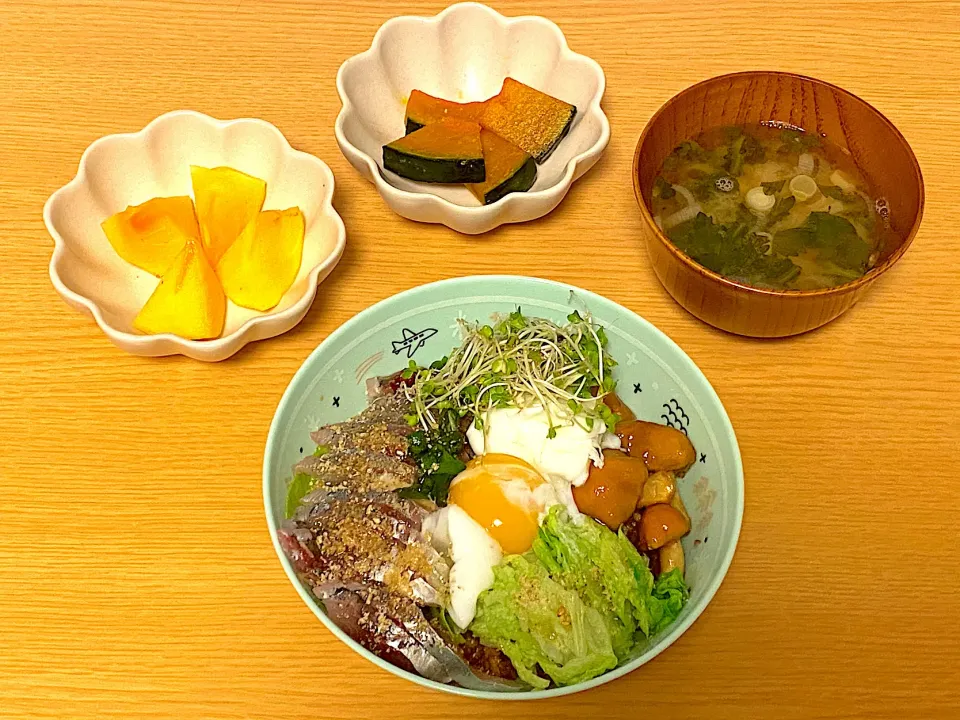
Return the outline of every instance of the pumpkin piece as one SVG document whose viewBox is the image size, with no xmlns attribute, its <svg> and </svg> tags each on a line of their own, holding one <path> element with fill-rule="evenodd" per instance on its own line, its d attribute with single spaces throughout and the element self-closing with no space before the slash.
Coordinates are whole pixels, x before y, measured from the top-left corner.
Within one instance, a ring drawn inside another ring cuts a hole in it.
<svg viewBox="0 0 960 720">
<path fill-rule="evenodd" d="M 130 206 L 106 219 L 101 226 L 108 240 L 119 256 L 127 262 L 156 276 L 161 276 L 170 266 L 189 239 L 199 240 L 199 232 L 192 199 L 187 196 L 155 198 L 136 206 Z"/>
<path fill-rule="evenodd" d="M 206 339 L 218 337 L 223 329 L 226 307 L 226 299 L 218 279 L 203 250 L 200 242 L 190 239 L 185 245 L 133 322 L 135 329 L 147 334 L 171 333 L 189 339 Z"/>
<path fill-rule="evenodd" d="M 519 148 L 488 130 L 481 129 L 480 137 L 483 150 L 486 178 L 483 183 L 467 184 L 468 189 L 485 205 L 493 203 L 510 193 L 527 191 L 535 182 L 537 175 L 536 163 L 530 155 Z"/>
<path fill-rule="evenodd" d="M 383 146 L 383 163 L 385 168 L 407 179 L 423 182 L 446 183 L 476 183 L 485 180 L 485 168 L 480 137 L 480 126 L 476 123 L 448 118 L 423 128 Z"/>
<path fill-rule="evenodd" d="M 486 102 L 480 124 L 533 156 L 538 164 L 545 162 L 569 131 L 577 112 L 576 107 L 508 77 L 504 81 L 500 93 Z"/>
<path fill-rule="evenodd" d="M 432 96 L 419 90 L 413 90 L 410 94 L 406 107 L 405 118 L 405 127 L 407 135 L 427 125 L 435 123 L 448 117 L 478 123 L 487 101 L 463 103 L 459 103 Z"/>
<path fill-rule="evenodd" d="M 237 305 L 260 311 L 266 311 L 277 305 L 296 278 L 301 264 L 305 225 L 304 216 L 298 207 L 282 210 L 261 211 L 254 222 L 250 223 L 238 239 L 226 251 L 217 266 L 217 272 L 227 297 Z"/>
<path fill-rule="evenodd" d="M 225 251 L 240 235 L 249 223 L 254 220 L 261 209 L 266 196 L 266 183 L 262 180 L 229 167 L 218 167 L 210 169 L 191 165 L 191 175 L 198 219 L 204 248 L 212 265 L 216 266 Z"/>
</svg>

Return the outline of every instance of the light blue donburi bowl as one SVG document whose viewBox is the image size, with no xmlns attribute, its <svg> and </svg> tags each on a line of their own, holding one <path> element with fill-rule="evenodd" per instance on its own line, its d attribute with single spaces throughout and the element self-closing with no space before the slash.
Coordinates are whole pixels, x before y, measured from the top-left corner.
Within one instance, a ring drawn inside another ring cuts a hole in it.
<svg viewBox="0 0 960 720">
<path fill-rule="evenodd" d="M 310 608 L 338 638 L 378 666 L 425 686 L 466 696 L 496 699 L 528 699 L 558 696 L 595 687 L 632 671 L 662 652 L 694 622 L 714 596 L 731 563 L 740 530 L 744 500 L 743 472 L 737 441 L 726 412 L 710 384 L 689 357 L 661 332 L 632 312 L 592 292 L 546 280 L 513 276 L 473 276 L 437 282 L 412 289 L 380 302 L 349 320 L 316 348 L 290 382 L 273 419 L 266 446 L 263 471 L 263 489 L 267 520 L 274 546 L 288 577 Z M 277 527 L 283 519 L 286 485 L 294 463 L 315 448 L 308 434 L 321 425 L 344 420 L 365 408 L 365 379 L 405 368 L 411 358 L 424 366 L 448 353 L 459 342 L 458 319 L 487 321 L 493 313 L 506 313 L 520 307 L 525 314 L 563 321 L 572 310 L 587 311 L 606 328 L 610 351 L 620 364 L 615 370 L 619 394 L 639 418 L 672 425 L 689 435 L 697 451 L 697 461 L 680 483 L 680 492 L 692 519 L 692 531 L 683 541 L 686 558 L 686 579 L 691 588 L 691 599 L 675 623 L 650 640 L 637 658 L 593 680 L 568 687 L 526 692 L 481 692 L 437 683 L 400 669 L 362 648 L 328 619 L 321 605 L 300 581 L 277 541 Z"/>
</svg>

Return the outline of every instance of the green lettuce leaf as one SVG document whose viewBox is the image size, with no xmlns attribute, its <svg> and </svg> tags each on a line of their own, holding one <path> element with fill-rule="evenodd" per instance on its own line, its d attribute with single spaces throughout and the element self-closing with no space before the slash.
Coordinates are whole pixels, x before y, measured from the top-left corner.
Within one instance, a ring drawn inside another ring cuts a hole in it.
<svg viewBox="0 0 960 720">
<path fill-rule="evenodd" d="M 286 517 L 292 517 L 299 505 L 302 498 L 315 489 L 318 484 L 318 480 L 312 476 L 302 473 L 295 473 L 288 483 L 285 507 L 286 513 Z M 312 454 L 317 457 L 321 457 L 329 452 L 330 448 L 324 445 L 318 445 L 315 449 Z"/>
<path fill-rule="evenodd" d="M 677 568 L 654 581 L 646 560 L 623 534 L 616 533 L 588 517 L 572 520 L 562 505 L 550 508 L 529 553 L 507 557 L 495 568 L 493 586 L 479 596 L 476 617 L 469 629 L 485 644 L 501 649 L 513 663 L 521 679 L 539 689 L 548 685 L 544 674 L 561 686 L 595 677 L 634 655 L 645 639 L 675 621 L 689 596 L 682 574 Z"/>
<path fill-rule="evenodd" d="M 316 487 L 318 480 L 311 476 L 304 473 L 296 473 L 289 482 L 287 489 L 286 504 L 286 515 L 288 518 L 293 516 L 297 509 L 302 499 Z"/>
<path fill-rule="evenodd" d="M 555 581 L 576 592 L 603 615 L 618 659 L 626 657 L 634 645 L 638 631 L 645 636 L 650 633 L 651 615 L 647 605 L 654 583 L 646 560 L 625 536 L 614 533 L 603 525 L 588 518 L 580 522 L 572 522 L 563 506 L 553 506 L 545 517 L 533 546 L 533 551 Z"/>
<path fill-rule="evenodd" d="M 546 688 L 550 682 L 537 672 L 537 666 L 558 685 L 570 685 L 590 679 L 616 667 L 618 660 L 601 614 L 594 608 L 583 602 L 577 593 L 552 580 L 543 566 L 533 554 L 507 556 L 495 569 L 493 586 L 479 596 L 476 616 L 469 628 L 483 644 L 499 648 L 511 660 L 520 678 L 535 688 Z"/>
<path fill-rule="evenodd" d="M 685 583 L 683 575 L 679 568 L 674 569 L 660 575 L 654 584 L 649 605 L 651 617 L 650 634 L 658 632 L 674 622 L 689 598 L 689 590 Z"/>
</svg>

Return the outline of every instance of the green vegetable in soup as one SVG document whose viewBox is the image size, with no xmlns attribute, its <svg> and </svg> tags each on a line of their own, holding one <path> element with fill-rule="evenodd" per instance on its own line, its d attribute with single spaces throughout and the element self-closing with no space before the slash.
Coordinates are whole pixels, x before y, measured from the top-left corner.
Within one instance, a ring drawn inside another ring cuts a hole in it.
<svg viewBox="0 0 960 720">
<path fill-rule="evenodd" d="M 731 176 L 737 176 L 742 172 L 745 164 L 763 162 L 765 158 L 765 151 L 760 142 L 753 136 L 742 132 L 739 128 L 733 128 L 739 131 L 733 138 L 724 156 L 723 167 Z"/>
<path fill-rule="evenodd" d="M 865 271 L 871 252 L 870 246 L 862 240 L 851 222 L 843 217 L 824 212 L 811 212 L 803 225 L 775 233 L 773 244 L 774 251 L 789 256 L 796 256 L 807 250 L 817 250 L 820 259 L 831 262 L 841 269 L 859 271 L 860 275 Z"/>
<path fill-rule="evenodd" d="M 819 147 L 821 144 L 821 140 L 817 135 L 791 129 L 783 129 L 780 134 L 781 145 L 779 151 L 782 153 L 803 153 Z"/>
<path fill-rule="evenodd" d="M 692 140 L 685 140 L 678 145 L 674 152 L 678 157 L 684 160 L 703 160 L 707 158 L 707 153 L 701 145 Z"/>
<path fill-rule="evenodd" d="M 771 227 L 787 216 L 791 211 L 796 203 L 796 198 L 792 195 L 779 198 L 772 211 L 766 216 L 764 224 L 767 227 Z"/>
<path fill-rule="evenodd" d="M 677 194 L 670 183 L 665 180 L 662 176 L 658 176 L 655 181 L 653 191 L 655 197 L 665 200 L 672 198 Z"/>
<path fill-rule="evenodd" d="M 840 187 L 829 185 L 819 185 L 819 189 L 825 196 L 840 200 L 845 202 L 851 199 L 855 195 L 846 193 Z"/>
<path fill-rule="evenodd" d="M 693 219 L 679 225 L 667 233 L 671 241 L 681 250 L 705 267 L 727 277 L 750 284 L 775 287 L 790 282 L 799 275 L 801 268 L 782 255 L 766 255 L 767 243 L 742 222 L 731 225 L 716 224 L 703 212 Z"/>
</svg>

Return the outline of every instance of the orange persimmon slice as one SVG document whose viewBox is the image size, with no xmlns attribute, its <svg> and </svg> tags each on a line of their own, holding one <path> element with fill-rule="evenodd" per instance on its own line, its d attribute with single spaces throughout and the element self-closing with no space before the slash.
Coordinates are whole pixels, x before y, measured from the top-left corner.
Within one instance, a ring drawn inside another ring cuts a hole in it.
<svg viewBox="0 0 960 720">
<path fill-rule="evenodd" d="M 218 167 L 210 169 L 197 166 L 190 166 L 197 214 L 203 245 L 211 264 L 215 266 L 226 251 L 256 217 L 262 207 L 266 193 L 266 183 L 262 180 L 229 167 Z"/>
<path fill-rule="evenodd" d="M 126 261 L 159 277 L 169 268 L 188 240 L 199 240 L 200 236 L 192 199 L 187 196 L 154 198 L 136 206 L 130 206 L 106 219 L 101 226 L 108 240 L 119 256 Z"/>
<path fill-rule="evenodd" d="M 260 212 L 254 222 L 250 223 L 238 239 L 226 250 L 217 266 L 217 272 L 227 297 L 237 305 L 260 311 L 266 311 L 277 305 L 296 278 L 301 264 L 305 228 L 304 217 L 299 208 L 295 207 L 283 211 L 273 210 Z"/>
<path fill-rule="evenodd" d="M 189 339 L 206 339 L 218 337 L 223 330 L 226 308 L 226 299 L 219 281 L 199 242 L 195 240 L 189 240 L 163 276 L 160 283 L 134 320 L 134 328 L 146 334 L 171 333 Z"/>
</svg>

